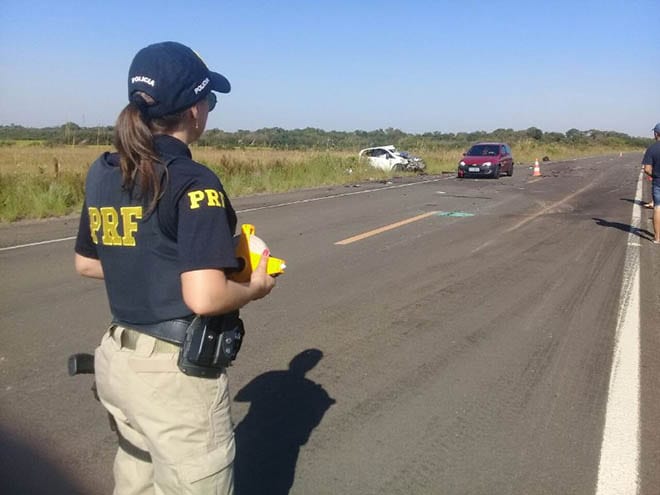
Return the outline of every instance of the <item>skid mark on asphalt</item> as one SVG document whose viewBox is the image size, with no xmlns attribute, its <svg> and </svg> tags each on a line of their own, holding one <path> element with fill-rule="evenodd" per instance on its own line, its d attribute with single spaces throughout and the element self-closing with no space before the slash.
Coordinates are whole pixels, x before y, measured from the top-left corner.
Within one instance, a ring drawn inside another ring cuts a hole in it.
<svg viewBox="0 0 660 495">
<path fill-rule="evenodd" d="M 589 184 L 574 192 L 560 200 L 545 207 L 539 211 L 527 217 L 523 220 L 509 228 L 503 231 L 500 235 L 509 233 L 518 229 L 531 222 L 569 201 L 578 195 L 590 188 L 593 185 Z M 482 250 L 493 242 L 493 238 L 489 240 L 479 246 L 472 251 L 473 254 Z"/>
<path fill-rule="evenodd" d="M 517 224 L 511 227 L 504 232 L 508 233 L 518 229 L 541 216 L 558 207 L 569 201 L 578 195 L 582 193 L 591 187 L 592 187 L 592 184 L 588 184 L 580 189 L 574 192 L 562 199 L 544 208 L 538 212 L 526 218 Z"/>
</svg>

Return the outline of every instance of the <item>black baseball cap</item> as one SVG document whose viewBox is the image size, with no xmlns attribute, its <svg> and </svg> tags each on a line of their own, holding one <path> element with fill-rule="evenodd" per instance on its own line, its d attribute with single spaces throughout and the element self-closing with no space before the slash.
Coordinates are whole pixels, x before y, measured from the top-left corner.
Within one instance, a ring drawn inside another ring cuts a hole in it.
<svg viewBox="0 0 660 495">
<path fill-rule="evenodd" d="M 140 50 L 135 56 L 130 67 L 128 77 L 128 96 L 130 102 L 135 91 L 144 92 L 154 99 L 155 103 L 142 108 L 150 118 L 157 118 L 176 113 L 186 109 L 203 99 L 212 91 L 229 94 L 231 87 L 229 81 L 219 73 L 210 71 L 204 62 L 192 49 L 178 42 L 167 41 L 150 45 Z"/>
</svg>

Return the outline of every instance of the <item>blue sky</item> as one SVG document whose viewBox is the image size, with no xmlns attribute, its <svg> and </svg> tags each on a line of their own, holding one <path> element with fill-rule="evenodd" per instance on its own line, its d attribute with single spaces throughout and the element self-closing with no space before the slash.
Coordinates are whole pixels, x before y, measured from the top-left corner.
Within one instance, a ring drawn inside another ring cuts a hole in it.
<svg viewBox="0 0 660 495">
<path fill-rule="evenodd" d="M 172 40 L 187 44 L 200 54 L 210 68 L 227 76 L 234 87 L 209 118 L 208 127 L 231 131 L 266 127 L 299 128 L 310 127 L 343 131 L 397 128 L 414 134 L 429 131 L 452 132 L 537 127 L 545 131 L 565 132 L 569 128 L 611 130 L 647 137 L 660 118 L 660 7 L 657 0 L 560 1 L 498 0 L 487 2 L 472 0 L 343 1 L 151 1 L 0 0 L 0 125 L 15 124 L 34 127 L 57 126 L 69 121 L 85 126 L 112 125 L 126 102 L 126 76 L 134 52 L 153 42 Z"/>
</svg>

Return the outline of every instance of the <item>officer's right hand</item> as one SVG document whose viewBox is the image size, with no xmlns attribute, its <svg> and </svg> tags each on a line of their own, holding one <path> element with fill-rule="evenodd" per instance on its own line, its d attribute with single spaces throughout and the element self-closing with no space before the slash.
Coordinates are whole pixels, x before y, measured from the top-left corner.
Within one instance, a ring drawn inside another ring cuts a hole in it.
<svg viewBox="0 0 660 495">
<path fill-rule="evenodd" d="M 268 257 L 270 256 L 270 252 L 267 248 L 263 253 L 258 264 L 252 272 L 249 284 L 250 288 L 254 290 L 253 300 L 262 298 L 269 294 L 275 285 L 275 277 L 268 275 L 267 268 Z"/>
</svg>

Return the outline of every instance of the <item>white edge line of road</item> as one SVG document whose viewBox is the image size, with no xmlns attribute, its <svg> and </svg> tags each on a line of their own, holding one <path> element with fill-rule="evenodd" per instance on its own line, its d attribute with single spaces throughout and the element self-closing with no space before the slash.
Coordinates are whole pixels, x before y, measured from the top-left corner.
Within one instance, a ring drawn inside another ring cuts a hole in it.
<svg viewBox="0 0 660 495">
<path fill-rule="evenodd" d="M 604 430 L 601 447 L 596 495 L 630 495 L 637 494 L 639 489 L 640 419 L 640 253 L 637 233 L 641 224 L 641 205 L 643 176 L 640 172 L 636 194 L 636 203 L 633 210 L 625 257 L 618 318 L 609 387 Z"/>
<path fill-rule="evenodd" d="M 409 187 L 417 185 L 436 182 L 449 179 L 447 176 L 438 178 L 403 184 L 394 185 L 381 188 L 375 188 L 331 195 L 288 202 L 252 208 L 248 208 L 241 210 L 237 210 L 237 213 L 251 212 L 266 209 L 278 208 L 281 207 L 314 202 L 367 193 L 400 188 Z"/>
<path fill-rule="evenodd" d="M 72 237 L 60 238 L 56 239 L 37 242 L 26 244 L 12 246 L 4 247 L 0 248 L 0 252 L 5 251 L 23 248 L 35 246 L 48 244 L 66 241 L 73 240 L 77 237 L 73 236 Z"/>
<path fill-rule="evenodd" d="M 349 192 L 325 196 L 275 204 L 271 205 L 236 210 L 236 213 L 243 213 L 276 208 L 294 205 L 314 202 L 367 193 L 413 186 L 421 184 L 436 182 L 443 180 L 447 180 L 447 177 L 440 177 L 421 181 L 404 184 L 400 184 L 379 188 L 375 188 Z M 31 243 L 0 248 L 0 252 L 5 251 L 65 241 L 74 240 L 76 236 Z"/>
</svg>

